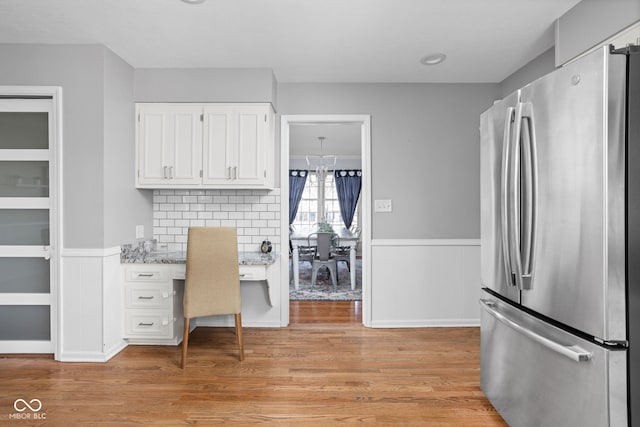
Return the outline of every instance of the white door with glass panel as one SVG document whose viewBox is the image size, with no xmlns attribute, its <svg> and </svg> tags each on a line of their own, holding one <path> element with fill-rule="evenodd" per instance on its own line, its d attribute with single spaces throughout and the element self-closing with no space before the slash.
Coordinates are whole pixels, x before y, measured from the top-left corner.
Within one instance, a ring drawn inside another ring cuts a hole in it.
<svg viewBox="0 0 640 427">
<path fill-rule="evenodd" d="M 50 259 L 55 220 L 55 181 L 53 171 L 55 164 L 55 118 L 53 101 L 50 97 L 45 99 L 31 98 L 24 99 L 0 98 L 0 353 L 53 353 L 52 337 L 54 333 L 54 308 L 52 294 L 55 265 Z"/>
</svg>

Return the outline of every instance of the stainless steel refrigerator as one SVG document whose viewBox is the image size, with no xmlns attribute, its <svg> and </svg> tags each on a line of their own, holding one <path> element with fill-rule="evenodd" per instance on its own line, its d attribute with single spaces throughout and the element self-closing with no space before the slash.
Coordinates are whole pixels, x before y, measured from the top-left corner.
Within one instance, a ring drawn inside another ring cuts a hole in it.
<svg viewBox="0 0 640 427">
<path fill-rule="evenodd" d="M 481 388 L 509 426 L 640 426 L 640 330 L 640 48 L 631 47 L 614 51 L 605 47 L 548 74 L 493 105 L 481 117 L 481 354 Z"/>
</svg>

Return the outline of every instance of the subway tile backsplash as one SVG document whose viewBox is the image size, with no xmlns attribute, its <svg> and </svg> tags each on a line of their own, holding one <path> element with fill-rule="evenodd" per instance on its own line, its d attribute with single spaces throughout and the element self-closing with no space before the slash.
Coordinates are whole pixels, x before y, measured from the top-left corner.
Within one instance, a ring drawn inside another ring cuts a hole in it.
<svg viewBox="0 0 640 427">
<path fill-rule="evenodd" d="M 238 249 L 242 252 L 255 252 L 260 250 L 260 243 L 266 239 L 271 240 L 274 251 L 280 252 L 280 189 L 268 190 L 153 190 L 153 238 L 156 239 L 160 248 L 166 247 L 168 251 L 185 251 L 186 247 L 188 228 L 192 226 L 225 226 L 236 227 L 238 231 Z"/>
</svg>

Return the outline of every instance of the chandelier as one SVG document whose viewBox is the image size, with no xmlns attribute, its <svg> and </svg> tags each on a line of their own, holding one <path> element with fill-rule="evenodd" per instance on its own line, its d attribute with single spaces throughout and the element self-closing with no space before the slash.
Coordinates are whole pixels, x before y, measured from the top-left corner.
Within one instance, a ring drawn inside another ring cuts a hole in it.
<svg viewBox="0 0 640 427">
<path fill-rule="evenodd" d="M 335 155 L 323 155 L 323 143 L 326 138 L 324 136 L 320 136 L 318 139 L 320 143 L 320 155 L 307 155 L 306 158 L 307 166 L 309 170 L 315 170 L 319 180 L 325 181 L 324 180 L 328 172 L 333 170 L 336 164 L 337 158 Z"/>
</svg>

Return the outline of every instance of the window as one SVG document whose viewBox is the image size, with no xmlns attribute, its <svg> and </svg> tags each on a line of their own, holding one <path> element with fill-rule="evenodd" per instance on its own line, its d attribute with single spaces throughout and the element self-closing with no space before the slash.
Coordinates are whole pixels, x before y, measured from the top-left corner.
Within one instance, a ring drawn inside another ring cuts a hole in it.
<svg viewBox="0 0 640 427">
<path fill-rule="evenodd" d="M 333 171 L 326 175 L 323 186 L 316 172 L 310 172 L 307 178 L 302 196 L 293 225 L 297 228 L 311 228 L 323 218 L 336 229 L 344 226 L 340 212 L 340 208 L 334 180 Z M 351 226 L 357 226 L 357 215 L 355 215 Z"/>
</svg>

